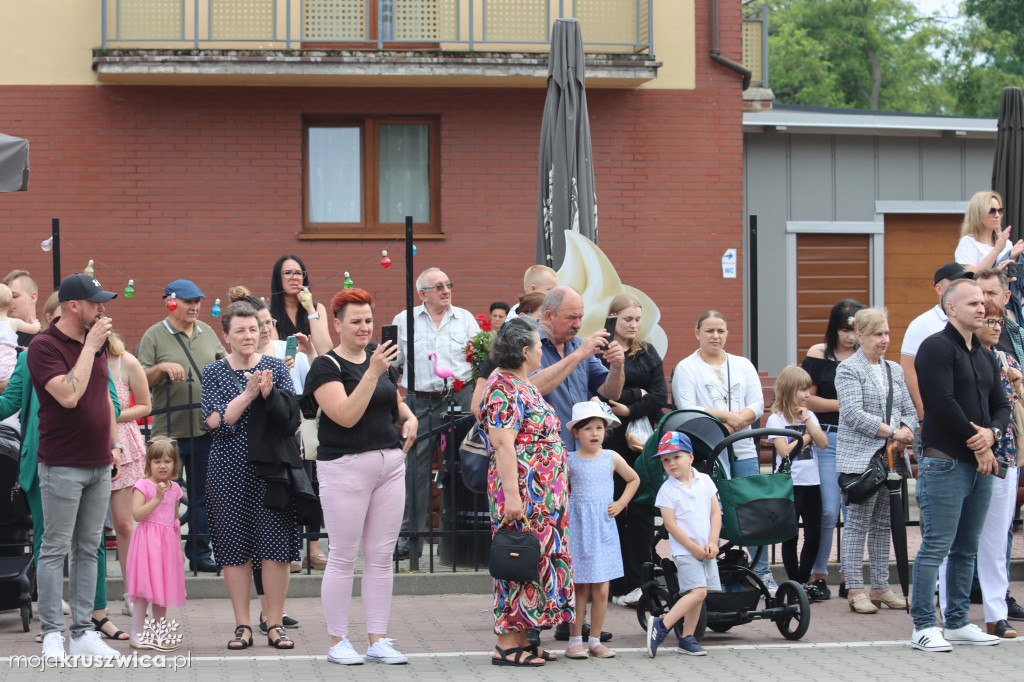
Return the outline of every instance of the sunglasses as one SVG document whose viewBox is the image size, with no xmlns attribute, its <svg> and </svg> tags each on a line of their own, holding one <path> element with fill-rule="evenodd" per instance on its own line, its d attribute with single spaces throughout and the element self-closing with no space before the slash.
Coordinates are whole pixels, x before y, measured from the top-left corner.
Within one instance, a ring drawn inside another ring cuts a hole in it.
<svg viewBox="0 0 1024 682">
<path fill-rule="evenodd" d="M 990 216 L 991 215 L 1003 216 L 1005 213 L 1005 208 L 990 208 L 988 212 Z"/>
</svg>

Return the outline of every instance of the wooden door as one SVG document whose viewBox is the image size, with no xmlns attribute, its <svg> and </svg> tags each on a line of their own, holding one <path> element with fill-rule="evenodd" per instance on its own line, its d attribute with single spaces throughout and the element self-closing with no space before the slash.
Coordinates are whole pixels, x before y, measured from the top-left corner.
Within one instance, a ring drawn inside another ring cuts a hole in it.
<svg viewBox="0 0 1024 682">
<path fill-rule="evenodd" d="M 885 305 L 887 309 L 890 329 L 890 350 L 886 355 L 887 359 L 898 361 L 904 335 L 910 322 L 938 302 L 933 285 L 934 272 L 944 264 L 952 261 L 959 238 L 962 214 L 891 214 L 885 216 L 884 258 L 885 262 Z"/>
<path fill-rule="evenodd" d="M 870 301 L 870 234 L 797 234 L 797 363 L 801 362 L 810 346 L 823 341 L 831 310 L 835 303 L 845 298 L 852 298 L 867 306 Z"/>
</svg>

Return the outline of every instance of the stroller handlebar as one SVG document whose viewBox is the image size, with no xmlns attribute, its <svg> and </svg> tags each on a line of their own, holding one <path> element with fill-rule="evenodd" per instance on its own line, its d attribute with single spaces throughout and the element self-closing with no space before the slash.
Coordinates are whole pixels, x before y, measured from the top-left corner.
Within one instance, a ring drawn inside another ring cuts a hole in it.
<svg viewBox="0 0 1024 682">
<path fill-rule="evenodd" d="M 722 452 L 735 442 L 747 438 L 754 438 L 759 439 L 765 436 L 785 437 L 799 440 L 789 455 L 790 460 L 797 459 L 802 449 L 800 440 L 803 434 L 791 429 L 767 428 L 759 428 L 757 429 L 744 429 L 726 437 L 713 448 L 708 459 L 710 463 L 714 462 Z M 729 449 L 731 463 L 734 459 L 734 455 Z"/>
</svg>

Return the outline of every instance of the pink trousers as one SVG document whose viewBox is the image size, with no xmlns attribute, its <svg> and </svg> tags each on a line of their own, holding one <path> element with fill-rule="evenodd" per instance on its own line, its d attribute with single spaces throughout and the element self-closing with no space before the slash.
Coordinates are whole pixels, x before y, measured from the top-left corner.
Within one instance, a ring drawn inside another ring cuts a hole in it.
<svg viewBox="0 0 1024 682">
<path fill-rule="evenodd" d="M 369 451 L 345 456 L 331 461 L 316 461 L 324 520 L 329 539 L 329 554 L 322 585 L 321 595 L 329 636 L 347 637 L 355 561 L 362 541 L 364 561 L 361 593 L 365 611 L 367 633 L 386 635 L 393 587 L 392 556 L 400 530 L 405 506 L 405 453 L 398 449 Z"/>
</svg>

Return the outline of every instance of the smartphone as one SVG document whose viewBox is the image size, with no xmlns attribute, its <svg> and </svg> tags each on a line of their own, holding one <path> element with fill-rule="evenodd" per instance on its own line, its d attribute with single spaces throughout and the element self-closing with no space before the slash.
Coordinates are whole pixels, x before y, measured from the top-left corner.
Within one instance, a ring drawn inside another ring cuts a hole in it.
<svg viewBox="0 0 1024 682">
<path fill-rule="evenodd" d="M 1024 267 L 1020 263 L 1014 262 L 1007 264 L 1004 270 L 1005 275 L 1010 279 L 1020 279 L 1022 275 L 1022 270 Z"/>
<path fill-rule="evenodd" d="M 1008 471 L 1008 466 L 1003 462 L 998 462 L 998 467 L 995 473 L 996 476 L 1001 479 L 1005 479 L 1007 475 Z"/>
<path fill-rule="evenodd" d="M 294 335 L 289 335 L 286 340 L 286 352 L 285 350 L 286 357 L 295 358 L 297 350 L 297 337 Z"/>
<path fill-rule="evenodd" d="M 608 341 L 610 343 L 614 341 L 616 325 L 617 325 L 617 316 L 608 316 L 605 321 L 604 328 L 609 334 Z"/>
<path fill-rule="evenodd" d="M 381 339 L 382 344 L 386 342 L 390 341 L 397 346 L 398 340 L 398 329 L 397 325 L 391 324 L 389 325 L 383 325 L 381 328 Z"/>
<path fill-rule="evenodd" d="M 119 471 L 118 467 L 114 466 L 111 469 L 111 477 L 112 479 L 116 477 Z M 1005 476 L 1005 470 L 1004 472 L 1004 478 Z"/>
</svg>

